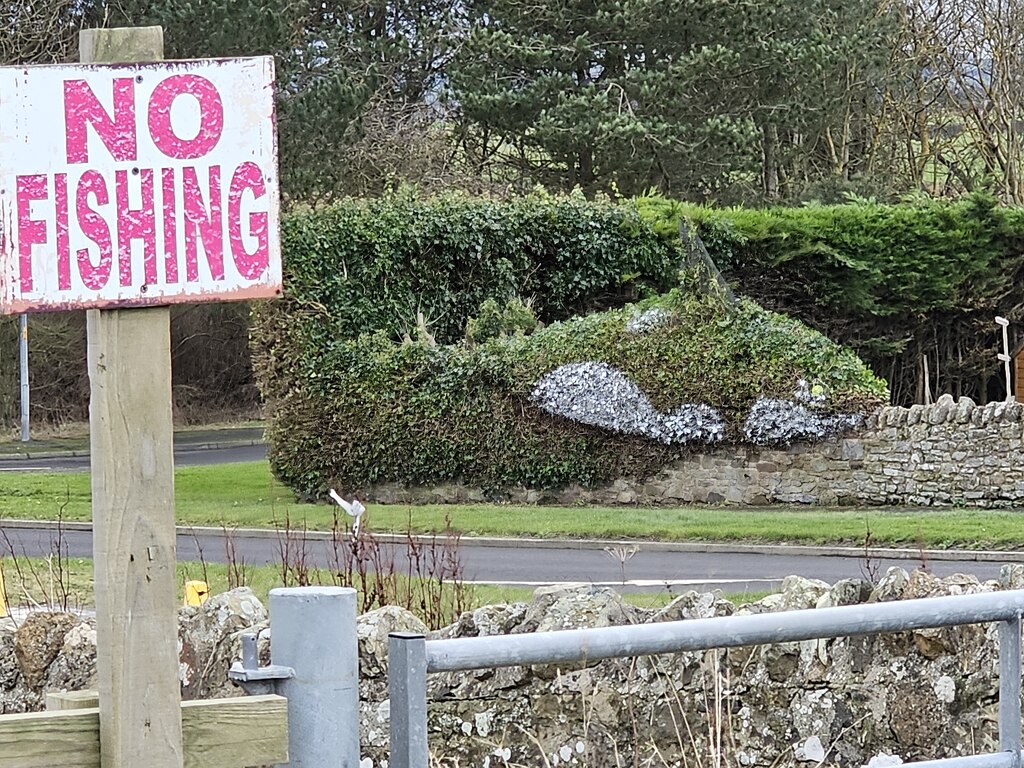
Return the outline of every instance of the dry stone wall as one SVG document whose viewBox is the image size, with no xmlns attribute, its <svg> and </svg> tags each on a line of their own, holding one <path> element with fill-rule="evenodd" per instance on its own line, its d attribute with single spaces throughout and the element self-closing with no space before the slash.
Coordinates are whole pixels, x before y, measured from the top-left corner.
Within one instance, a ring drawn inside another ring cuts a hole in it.
<svg viewBox="0 0 1024 768">
<path fill-rule="evenodd" d="M 997 750 L 998 638 L 994 624 L 855 638 L 845 638 L 560 666 L 546 665 L 430 675 L 428 679 L 429 742 L 438 767 L 576 766 L 590 767 L 731 765 L 745 767 L 894 765 L 903 762 Z M 738 609 L 719 594 L 689 592 L 659 611 L 627 606 L 613 590 L 592 587 L 539 589 L 530 603 L 479 608 L 436 636 L 465 637 L 679 620 L 980 592 L 1021 585 L 1024 568 L 1007 566 L 999 582 L 980 583 L 969 575 L 941 580 L 924 571 L 891 570 L 875 584 L 850 579 L 831 585 L 798 577 L 786 579 L 782 592 Z M 386 702 L 386 634 L 370 629 L 378 618 L 368 613 L 361 650 L 362 741 L 365 766 L 385 766 L 389 707 Z M 416 618 L 388 608 L 387 628 L 424 631 Z"/>
<path fill-rule="evenodd" d="M 684 766 L 729 765 L 745 767 L 894 765 L 903 761 L 997 750 L 998 639 L 995 625 L 977 625 L 857 638 L 844 638 L 561 666 L 542 665 L 429 676 L 429 738 L 435 765 L 449 768 L 535 766 Z M 876 584 L 848 579 L 831 585 L 798 577 L 787 578 L 780 593 L 738 608 L 717 593 L 685 593 L 660 610 L 644 610 L 625 603 L 613 590 L 583 586 L 541 588 L 529 602 L 482 607 L 466 614 L 433 637 L 465 637 L 680 620 L 1024 588 L 1024 565 L 1004 566 L 1000 580 L 982 583 L 970 575 L 939 579 L 922 570 L 891 569 Z M 60 613 L 37 613 L 17 623 L 0 621 L 0 714 L 41 709 L 45 692 L 93 687 L 96 637 L 89 620 Z M 203 608 L 183 610 L 180 619 L 183 694 L 216 697 L 238 694 L 223 677 L 230 661 L 239 657 L 239 632 L 250 627 L 259 630 L 264 663 L 269 639 L 265 612 L 248 589 L 211 598 Z M 387 696 L 387 634 L 394 631 L 427 632 L 422 622 L 402 608 L 386 607 L 359 617 L 362 768 L 386 766 L 390 706 Z"/>
<path fill-rule="evenodd" d="M 625 477 L 598 488 L 574 486 L 560 490 L 506 489 L 502 497 L 517 503 L 573 503 L 667 505 L 690 503 L 861 505 L 959 505 L 977 507 L 1024 507 L 1024 404 L 999 402 L 979 407 L 966 397 L 956 401 L 946 394 L 931 406 L 887 407 L 869 416 L 857 432 L 819 443 L 773 448 L 744 445 L 718 448 L 691 455 L 649 477 Z M 384 484 L 367 490 L 369 499 L 389 503 L 432 503 L 479 501 L 485 496 L 481 490 L 454 484 L 432 488 L 410 488 Z"/>
<path fill-rule="evenodd" d="M 35 611 L 21 616 L 0 619 L 0 715 L 42 710 L 46 694 L 96 688 L 96 632 L 94 619 L 78 613 Z M 179 610 L 179 674 L 183 700 L 231 697 L 243 693 L 226 678 L 230 662 L 241 657 L 241 633 L 266 626 L 268 616 L 264 606 L 249 588 L 241 588 L 212 597 L 202 607 L 186 607 Z"/>
</svg>

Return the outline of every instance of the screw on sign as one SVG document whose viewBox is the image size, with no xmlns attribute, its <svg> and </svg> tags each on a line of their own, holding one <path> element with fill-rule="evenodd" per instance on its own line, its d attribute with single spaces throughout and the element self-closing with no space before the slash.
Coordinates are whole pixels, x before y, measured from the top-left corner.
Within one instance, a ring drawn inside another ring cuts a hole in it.
<svg viewBox="0 0 1024 768">
<path fill-rule="evenodd" d="M 270 297 L 280 292 L 276 150 L 273 128 L 272 58 L 0 69 L 0 106 L 5 116 L 0 140 L 0 311 L 5 313 L 62 308 L 135 306 L 176 302 Z"/>
</svg>

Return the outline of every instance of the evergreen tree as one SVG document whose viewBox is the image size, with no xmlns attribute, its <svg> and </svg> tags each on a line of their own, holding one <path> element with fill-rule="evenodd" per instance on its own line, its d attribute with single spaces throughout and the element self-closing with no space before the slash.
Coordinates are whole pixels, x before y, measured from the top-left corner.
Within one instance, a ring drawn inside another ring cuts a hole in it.
<svg viewBox="0 0 1024 768">
<path fill-rule="evenodd" d="M 346 155 L 362 136 L 362 121 L 372 103 L 385 103 L 399 108 L 411 104 L 422 105 L 427 95 L 437 88 L 440 65 L 448 54 L 452 18 L 450 0 L 356 0 L 350 3 L 313 0 L 167 0 L 119 0 L 96 7 L 93 14 L 109 24 L 159 24 L 165 29 L 165 53 L 168 58 L 218 57 L 274 54 L 277 62 L 277 104 L 282 191 L 289 201 L 313 201 L 366 191 L 353 183 Z"/>
<path fill-rule="evenodd" d="M 462 140 L 480 163 L 501 161 L 533 181 L 556 187 L 579 186 L 589 193 L 614 187 L 629 195 L 653 186 L 675 195 L 705 200 L 761 183 L 769 195 L 778 193 L 780 170 L 795 145 L 780 146 L 779 124 L 787 135 L 802 137 L 808 152 L 807 131 L 821 127 L 823 115 L 846 83 L 828 83 L 829 74 L 856 52 L 855 39 L 872 19 L 862 17 L 853 32 L 840 23 L 835 3 L 819 0 L 786 3 L 764 0 L 554 0 L 540 4 L 516 0 L 478 0 L 471 5 L 474 30 L 450 67 L 453 98 L 460 111 Z M 853 0 L 860 10 L 869 3 Z"/>
</svg>

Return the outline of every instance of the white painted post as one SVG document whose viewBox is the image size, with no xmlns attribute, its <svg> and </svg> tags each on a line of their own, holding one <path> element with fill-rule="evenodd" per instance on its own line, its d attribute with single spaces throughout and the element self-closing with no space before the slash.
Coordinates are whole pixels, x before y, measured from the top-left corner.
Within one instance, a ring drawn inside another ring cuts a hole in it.
<svg viewBox="0 0 1024 768">
<path fill-rule="evenodd" d="M 1011 358 L 1009 353 L 1008 332 L 1009 321 L 1005 318 L 997 316 L 994 321 L 1001 327 L 1002 333 L 1002 338 L 1003 352 L 997 355 L 998 359 L 1004 363 L 1004 371 L 1006 387 L 1006 401 L 1010 402 L 1014 400 L 1011 385 L 1011 373 L 1010 366 Z"/>
<path fill-rule="evenodd" d="M 99 687 L 101 768 L 182 768 L 183 759 L 178 667 L 169 309 L 162 307 L 150 309 L 90 310 L 87 315 L 88 363 L 91 389 L 90 422 L 98 683 Z M 78 38 L 82 63 L 117 63 L 162 60 L 163 36 L 161 27 L 83 30 Z"/>
<path fill-rule="evenodd" d="M 294 669 L 294 677 L 279 682 L 277 692 L 287 698 L 289 725 L 289 768 L 358 768 L 360 759 L 359 740 L 358 652 L 356 626 L 356 593 L 354 589 L 338 587 L 273 588 L 269 594 L 271 629 L 271 663 Z"/>
<path fill-rule="evenodd" d="M 928 359 L 927 355 L 922 355 L 923 371 L 924 405 L 931 405 L 932 403 L 930 376 Z"/>
</svg>

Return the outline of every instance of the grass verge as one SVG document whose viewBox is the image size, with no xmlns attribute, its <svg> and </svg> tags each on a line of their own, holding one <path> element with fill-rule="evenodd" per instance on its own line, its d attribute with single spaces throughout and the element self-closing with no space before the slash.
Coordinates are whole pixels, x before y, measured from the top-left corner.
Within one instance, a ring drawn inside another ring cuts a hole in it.
<svg viewBox="0 0 1024 768">
<path fill-rule="evenodd" d="M 93 573 L 91 559 L 69 558 L 58 564 L 56 558 L 15 558 L 0 556 L 0 566 L 8 602 L 11 606 L 62 609 L 89 609 L 93 607 Z M 213 595 L 229 589 L 228 565 L 193 562 L 182 562 L 177 565 L 178 594 L 183 598 L 185 582 L 191 580 L 206 581 Z M 489 605 L 531 600 L 534 589 L 474 584 L 466 586 L 471 608 Z M 274 565 L 247 568 L 247 584 L 266 605 L 269 590 L 282 585 L 280 569 Z M 623 594 L 623 601 L 641 608 L 661 608 L 680 594 L 660 591 Z M 737 605 L 754 602 L 771 593 L 766 591 L 725 595 Z M 313 571 L 314 581 L 331 584 L 327 572 Z"/>
<path fill-rule="evenodd" d="M 900 546 L 931 548 L 1010 549 L 1024 547 L 1024 520 L 1020 511 L 947 508 L 773 508 L 763 509 L 700 507 L 664 508 L 548 507 L 474 504 L 406 506 L 369 505 L 368 517 L 375 532 L 432 532 L 444 530 L 447 515 L 454 530 L 471 535 L 563 537 L 734 542 Z M 176 473 L 177 522 L 184 525 L 275 527 L 286 515 L 314 530 L 330 530 L 333 517 L 332 506 L 296 503 L 290 491 L 274 480 L 265 461 L 179 469 Z M 35 473 L 0 472 L 0 517 L 43 520 L 89 521 L 90 517 L 90 481 L 87 473 Z"/>
</svg>

